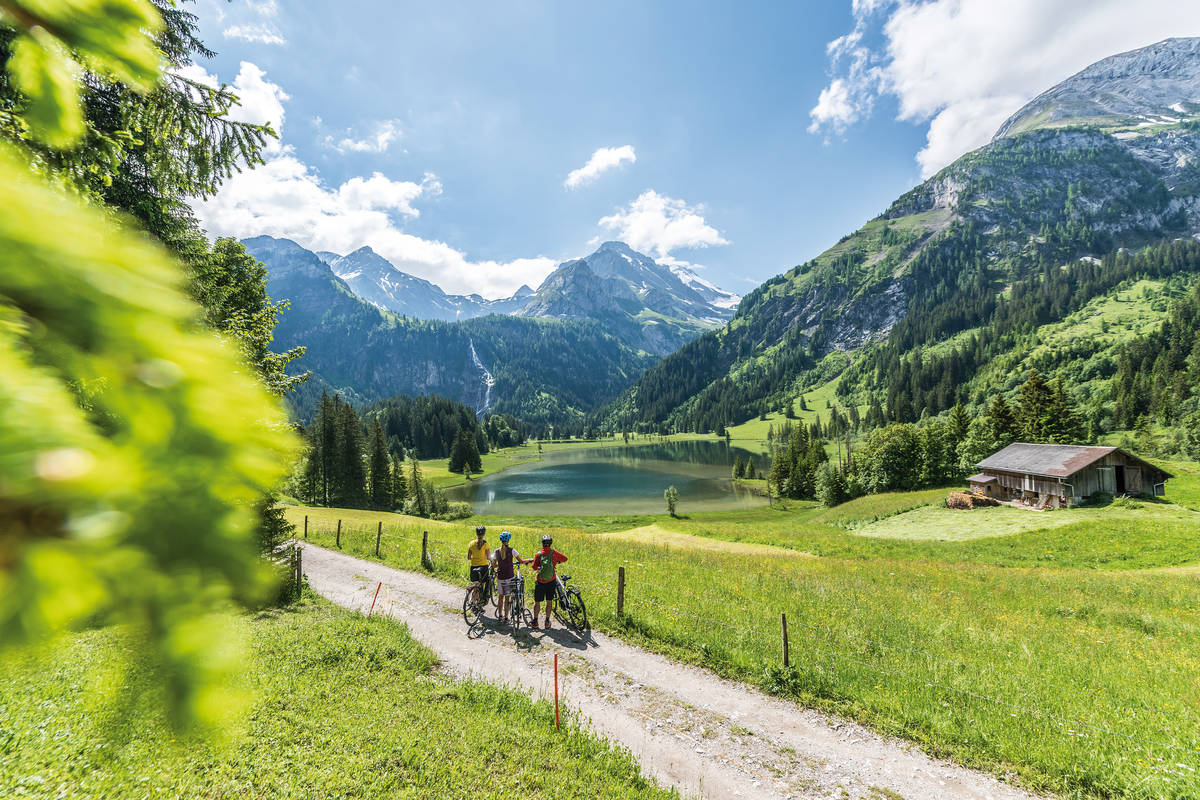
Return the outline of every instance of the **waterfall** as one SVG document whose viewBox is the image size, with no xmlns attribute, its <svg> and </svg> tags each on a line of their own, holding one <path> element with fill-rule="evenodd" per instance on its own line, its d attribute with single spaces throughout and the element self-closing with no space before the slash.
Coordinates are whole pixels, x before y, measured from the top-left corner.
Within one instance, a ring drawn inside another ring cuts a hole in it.
<svg viewBox="0 0 1200 800">
<path fill-rule="evenodd" d="M 487 369 L 478 356 L 472 339 L 470 339 L 470 353 L 474 364 L 482 373 L 482 377 L 484 385 L 484 395 L 482 407 L 478 410 L 477 415 L 481 417 L 490 409 L 492 389 L 495 384 L 495 379 L 488 369 Z"/>
</svg>

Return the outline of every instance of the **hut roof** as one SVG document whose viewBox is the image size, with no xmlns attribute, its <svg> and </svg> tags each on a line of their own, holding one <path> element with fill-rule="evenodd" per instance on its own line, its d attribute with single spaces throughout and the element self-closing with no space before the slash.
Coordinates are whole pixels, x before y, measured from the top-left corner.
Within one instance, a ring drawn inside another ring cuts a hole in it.
<svg viewBox="0 0 1200 800">
<path fill-rule="evenodd" d="M 1046 477 L 1065 478 L 1078 472 L 1119 449 L 1115 447 L 1108 447 L 1044 444 L 1014 443 L 976 464 L 981 470 L 996 470 L 1023 473 Z M 1122 451 L 1126 456 L 1169 477 L 1170 474 L 1136 457 Z"/>
<path fill-rule="evenodd" d="M 998 479 L 994 476 L 983 473 L 977 474 L 967 478 L 967 483 L 978 483 L 983 484 L 997 481 Z"/>
</svg>

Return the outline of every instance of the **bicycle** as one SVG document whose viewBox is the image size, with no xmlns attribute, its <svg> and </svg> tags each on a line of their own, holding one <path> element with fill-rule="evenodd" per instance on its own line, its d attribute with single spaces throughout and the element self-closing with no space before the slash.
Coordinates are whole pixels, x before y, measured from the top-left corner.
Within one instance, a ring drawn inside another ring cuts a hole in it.
<svg viewBox="0 0 1200 800">
<path fill-rule="evenodd" d="M 589 624 L 585 605 L 580 592 L 577 588 L 567 588 L 566 583 L 571 579 L 569 575 L 561 575 L 556 581 L 556 603 L 555 614 L 558 619 L 577 633 L 582 634 L 589 629 Z"/>
<path fill-rule="evenodd" d="M 522 621 L 528 627 L 532 627 L 534 620 L 532 612 L 525 604 L 525 588 L 524 579 L 519 572 L 514 577 L 512 585 L 511 604 L 509 615 L 509 624 L 515 631 Z"/>
<path fill-rule="evenodd" d="M 495 588 L 495 569 L 489 567 L 486 580 L 473 582 L 467 586 L 462 608 L 464 619 L 469 626 L 477 624 L 481 619 L 485 608 L 489 601 L 496 607 Z"/>
</svg>

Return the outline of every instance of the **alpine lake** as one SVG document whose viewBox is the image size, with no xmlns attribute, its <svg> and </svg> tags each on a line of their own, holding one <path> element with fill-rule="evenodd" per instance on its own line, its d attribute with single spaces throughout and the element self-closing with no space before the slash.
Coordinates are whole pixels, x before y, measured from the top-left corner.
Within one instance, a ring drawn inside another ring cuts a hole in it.
<svg viewBox="0 0 1200 800">
<path fill-rule="evenodd" d="M 470 502 L 477 514 L 521 516 L 542 515 L 577 515 L 662 513 L 666 510 L 664 491 L 673 485 L 679 493 L 678 513 L 743 509 L 766 505 L 767 499 L 735 484 L 731 479 L 732 464 L 740 456 L 743 462 L 752 460 L 759 471 L 766 468 L 765 456 L 721 441 L 683 441 L 556 451 L 544 454 L 541 459 L 445 490 L 451 500 Z"/>
</svg>

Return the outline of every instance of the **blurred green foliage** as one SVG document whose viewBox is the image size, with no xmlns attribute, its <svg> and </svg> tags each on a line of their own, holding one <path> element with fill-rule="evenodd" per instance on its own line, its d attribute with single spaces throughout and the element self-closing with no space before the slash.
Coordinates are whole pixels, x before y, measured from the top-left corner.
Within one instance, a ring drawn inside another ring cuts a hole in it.
<svg viewBox="0 0 1200 800">
<path fill-rule="evenodd" d="M 153 664 L 162 676 L 164 696 L 176 722 L 214 723 L 237 708 L 224 678 L 233 667 L 221 610 L 229 600 L 249 601 L 265 587 L 253 533 L 256 501 L 276 483 L 292 452 L 293 440 L 281 410 L 235 347 L 196 323 L 204 316 L 188 296 L 184 272 L 165 250 L 133 231 L 112 211 L 92 207 L 51 179 L 36 147 L 0 144 L 0 608 L 0 648 L 85 624 L 122 620 L 146 632 L 136 656 Z M 129 92 L 155 86 L 163 59 L 153 37 L 162 25 L 154 5 L 136 0 L 0 0 L 0 20 L 10 49 L 7 71 L 28 101 L 13 113 L 42 144 L 58 147 L 84 136 L 78 88 L 80 69 L 126 82 Z"/>
</svg>

